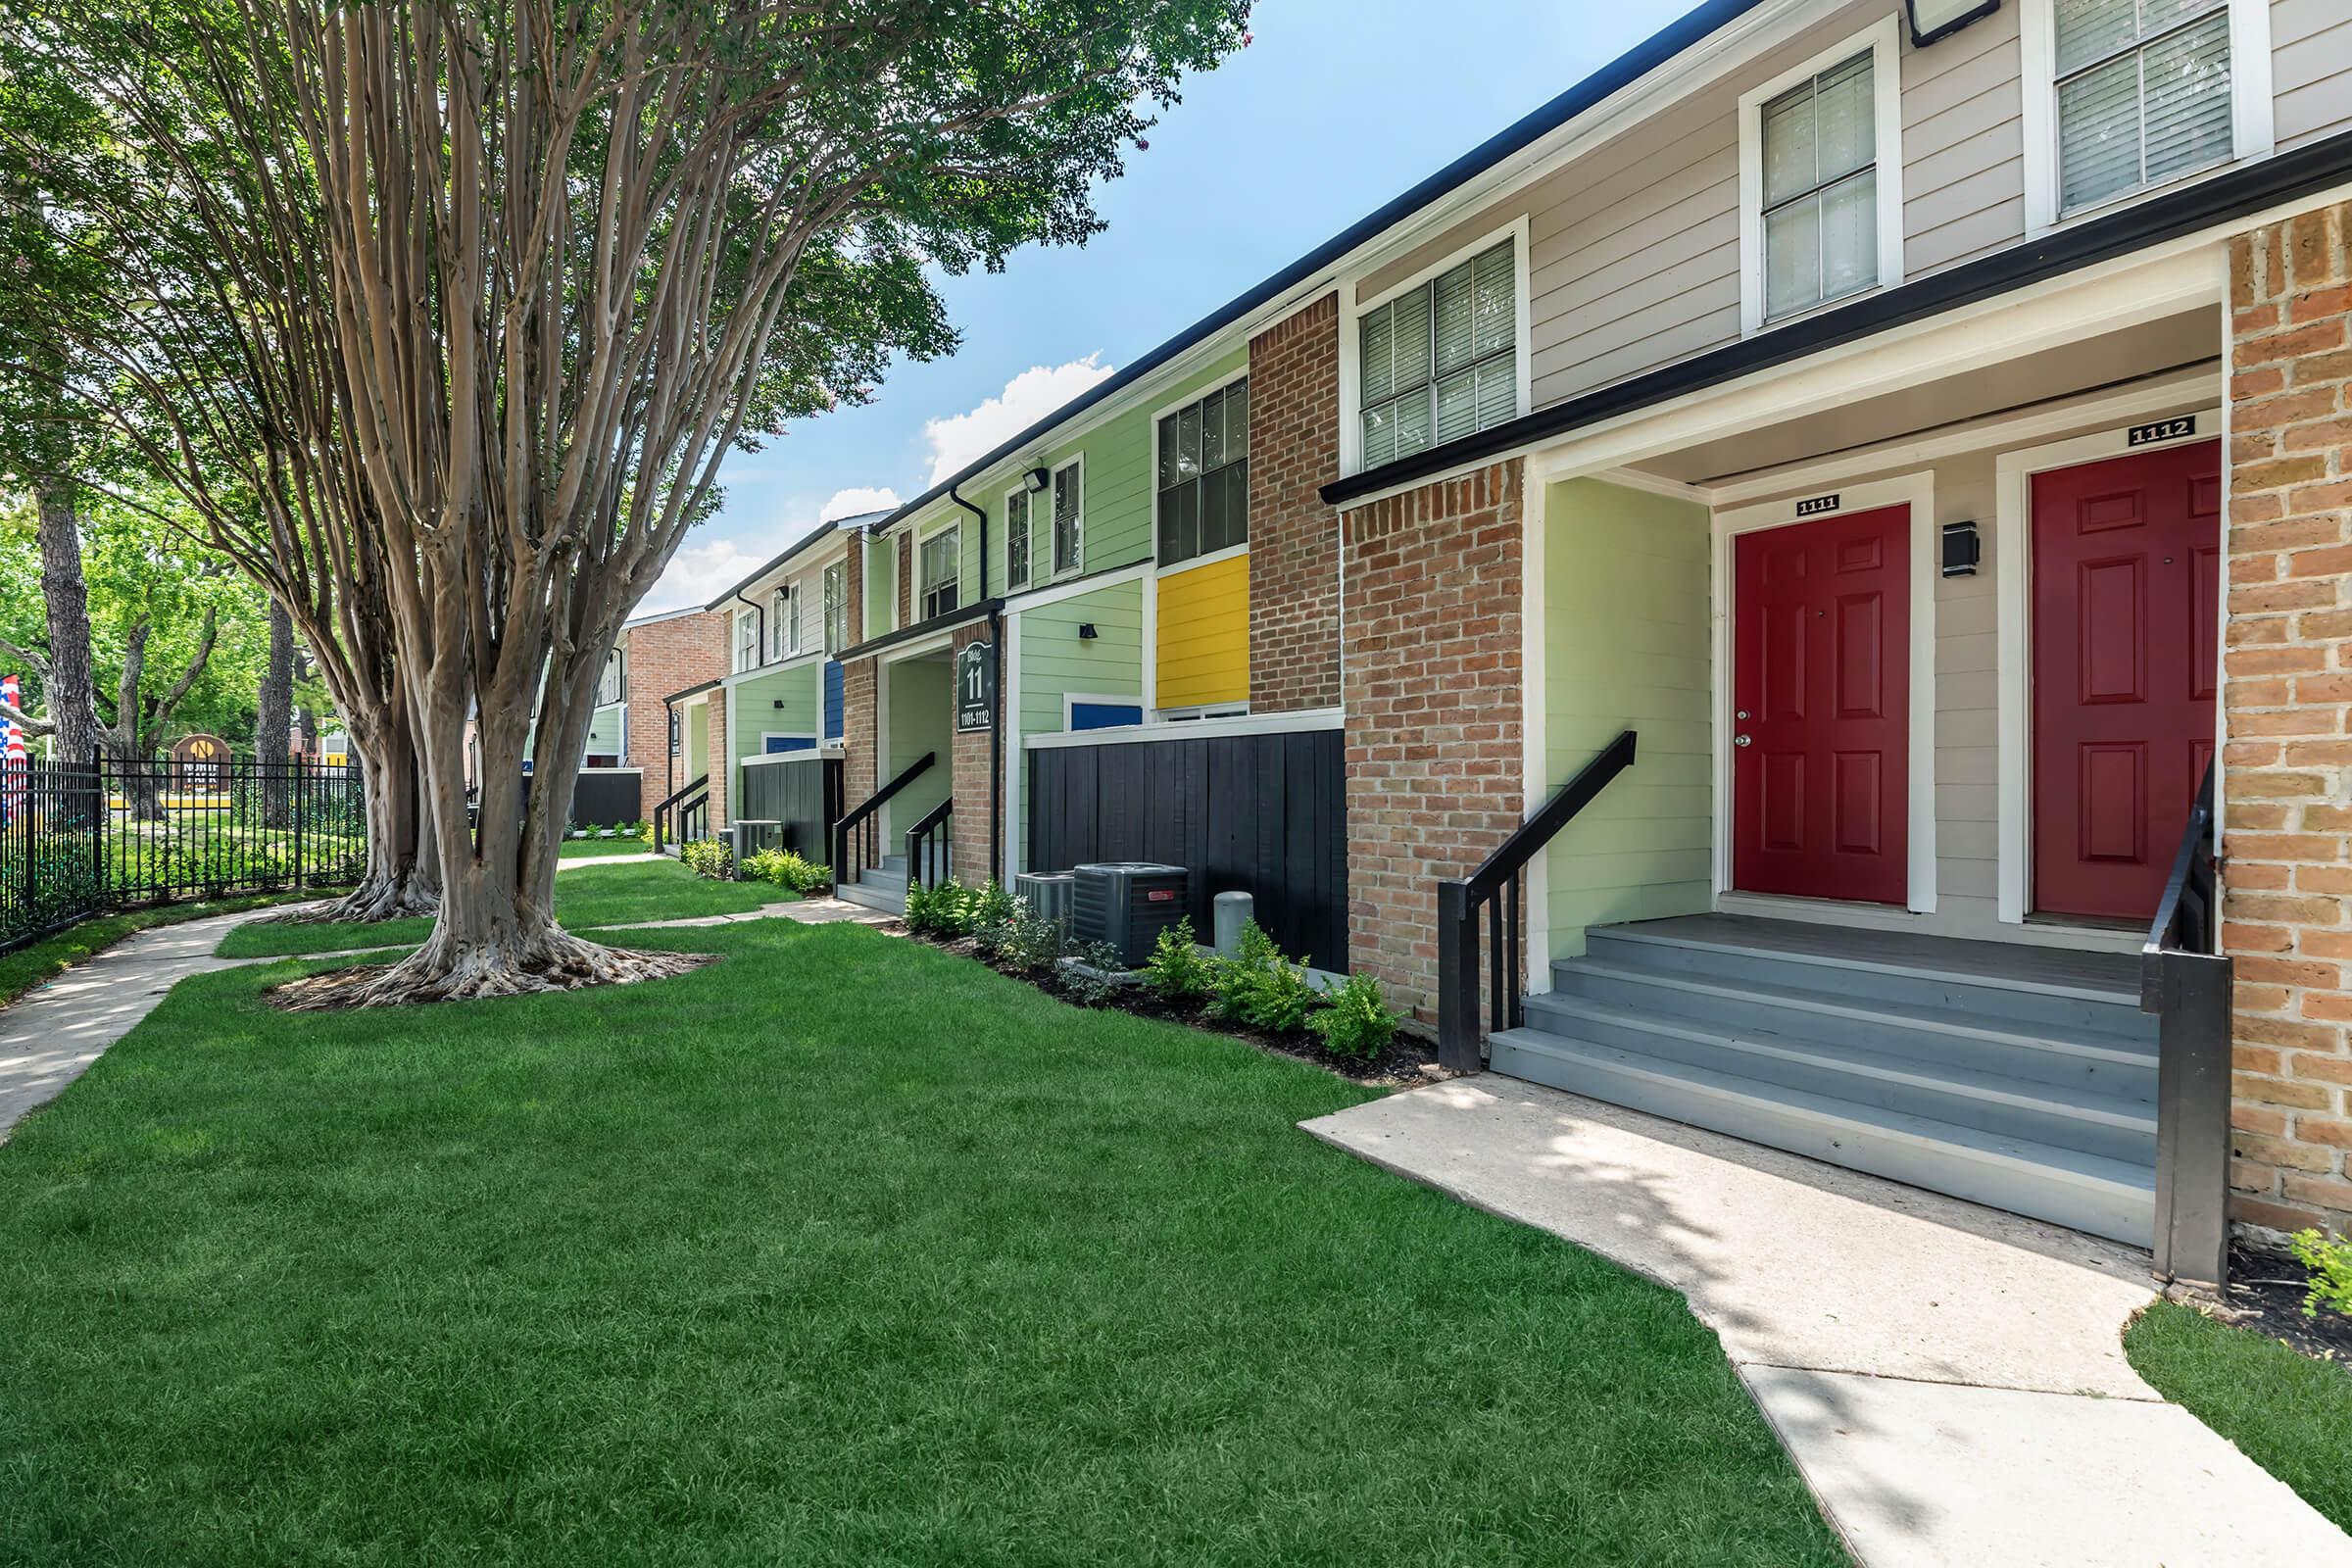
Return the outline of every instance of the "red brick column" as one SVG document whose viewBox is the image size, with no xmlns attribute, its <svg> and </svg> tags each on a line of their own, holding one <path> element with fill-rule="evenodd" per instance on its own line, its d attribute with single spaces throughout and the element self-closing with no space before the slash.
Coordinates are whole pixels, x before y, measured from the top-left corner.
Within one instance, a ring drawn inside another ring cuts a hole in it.
<svg viewBox="0 0 2352 1568">
<path fill-rule="evenodd" d="M 728 813 L 728 793 L 733 760 L 727 722 L 726 690 L 720 687 L 710 692 L 706 698 L 709 788 L 709 823 L 713 835 L 725 833 L 730 820 Z"/>
<path fill-rule="evenodd" d="M 2352 871 L 2352 206 L 2302 215 L 2233 241 L 2230 575 L 2223 796 L 2226 804 L 2225 946 L 2235 960 L 2233 1219 L 2277 1232 L 2318 1225 L 2351 1231 L 2352 1066 L 2344 1026 L 2352 1019 L 2352 926 L 2345 906 Z"/>
<path fill-rule="evenodd" d="M 1339 473 L 1339 357 L 1338 295 L 1325 296 L 1257 336 L 1250 345 L 1250 696 L 1253 712 L 1289 711 L 1335 707 L 1340 701 L 1339 518 L 1317 493 Z"/>
<path fill-rule="evenodd" d="M 997 792 L 992 783 L 992 732 L 986 731 L 952 734 L 951 755 L 951 787 L 953 795 L 952 872 L 965 887 L 977 887 L 991 876 L 991 822 Z M 968 644 L 987 640 L 989 628 L 985 621 L 957 629 L 951 642 L 957 653 Z"/>
<path fill-rule="evenodd" d="M 844 667 L 844 807 L 853 808 L 871 797 L 878 787 L 877 760 L 877 660 L 869 658 L 847 662 Z"/>
<path fill-rule="evenodd" d="M 1351 965 L 1376 972 L 1397 1002 L 1433 1022 L 1437 973 L 1436 883 L 1473 870 L 1521 822 L 1523 798 L 1521 662 L 1522 465 L 1514 460 L 1460 478 L 1368 504 L 1345 514 L 1346 741 Z"/>
<path fill-rule="evenodd" d="M 912 625 L 915 621 L 913 576 L 916 551 L 911 543 L 911 530 L 897 536 L 893 544 L 892 553 L 895 562 L 897 604 L 897 627 L 904 628 Z"/>
</svg>

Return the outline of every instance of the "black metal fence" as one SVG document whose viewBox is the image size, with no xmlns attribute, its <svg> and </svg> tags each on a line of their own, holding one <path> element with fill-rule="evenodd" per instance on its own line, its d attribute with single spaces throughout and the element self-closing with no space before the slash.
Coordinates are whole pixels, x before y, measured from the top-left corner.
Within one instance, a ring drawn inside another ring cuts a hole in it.
<svg viewBox="0 0 2352 1568">
<path fill-rule="evenodd" d="M 205 763 L 105 760 L 93 768 L 46 762 L 0 763 L 0 953 L 18 947 L 92 914 L 138 905 L 351 883 L 366 869 L 367 823 L 362 773 L 357 767 L 239 760 Z"/>
</svg>

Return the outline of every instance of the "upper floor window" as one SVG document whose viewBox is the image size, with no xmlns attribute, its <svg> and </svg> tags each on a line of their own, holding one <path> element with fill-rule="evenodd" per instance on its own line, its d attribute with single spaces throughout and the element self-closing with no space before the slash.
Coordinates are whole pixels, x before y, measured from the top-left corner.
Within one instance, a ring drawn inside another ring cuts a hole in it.
<svg viewBox="0 0 2352 1568">
<path fill-rule="evenodd" d="M 1515 242 L 1507 240 L 1392 298 L 1359 318 L 1359 409 L 1362 466 L 1373 467 L 1506 421 L 1519 414 Z"/>
<path fill-rule="evenodd" d="M 1006 552 L 1005 582 L 1007 591 L 1025 589 L 1029 584 L 1032 555 L 1031 495 L 1024 486 L 1008 492 L 1005 499 L 1005 544 Z"/>
<path fill-rule="evenodd" d="M 760 643 L 759 612 L 752 610 L 743 610 L 736 612 L 734 619 L 733 671 L 740 672 L 755 668 L 760 663 Z"/>
<path fill-rule="evenodd" d="M 625 653 L 619 649 L 609 655 L 601 674 L 596 699 L 597 706 L 605 706 L 623 702 L 626 696 L 626 665 Z"/>
<path fill-rule="evenodd" d="M 828 656 L 836 656 L 848 646 L 847 625 L 846 562 L 837 562 L 824 568 L 821 580 L 822 629 L 823 649 Z"/>
<path fill-rule="evenodd" d="M 1159 419 L 1156 444 L 1158 559 L 1164 565 L 1248 543 L 1249 441 L 1249 382 L 1244 378 Z"/>
<path fill-rule="evenodd" d="M 1875 286 L 1881 281 L 1875 59 L 1867 48 L 1765 102 L 1760 110 L 1764 319 L 1776 319 Z"/>
<path fill-rule="evenodd" d="M 1053 571 L 1055 576 L 1081 569 L 1083 558 L 1083 475 L 1081 463 L 1074 461 L 1054 470 L 1052 481 L 1053 507 Z"/>
<path fill-rule="evenodd" d="M 2229 159 L 2233 151 L 2230 0 L 2054 0 L 2054 29 L 2059 205 L 2063 214 Z"/>
<path fill-rule="evenodd" d="M 921 620 L 953 612 L 959 605 L 960 534 L 958 526 L 951 526 L 921 541 L 919 549 L 919 590 L 921 597 Z"/>
<path fill-rule="evenodd" d="M 800 649 L 800 609 L 798 584 L 777 587 L 772 593 L 768 612 L 768 658 L 771 662 L 799 654 Z"/>
</svg>

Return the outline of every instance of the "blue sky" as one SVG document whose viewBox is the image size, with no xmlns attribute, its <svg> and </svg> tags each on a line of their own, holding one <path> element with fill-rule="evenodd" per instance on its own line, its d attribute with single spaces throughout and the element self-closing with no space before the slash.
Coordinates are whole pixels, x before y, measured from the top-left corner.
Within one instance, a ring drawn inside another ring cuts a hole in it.
<svg viewBox="0 0 2352 1568">
<path fill-rule="evenodd" d="M 949 360 L 894 368 L 872 404 L 812 419 L 758 453 L 732 455 L 722 470 L 725 508 L 691 536 L 642 610 L 666 610 L 711 598 L 822 519 L 911 497 L 1260 280 L 1681 15 L 1692 0 L 1457 0 L 1447 7 L 1401 0 L 1259 0 L 1251 44 L 1214 73 L 1193 79 L 1122 176 L 1098 193 L 1107 230 L 1082 249 L 1025 249 L 1000 274 L 943 278 L 942 290 L 963 344 Z"/>
</svg>

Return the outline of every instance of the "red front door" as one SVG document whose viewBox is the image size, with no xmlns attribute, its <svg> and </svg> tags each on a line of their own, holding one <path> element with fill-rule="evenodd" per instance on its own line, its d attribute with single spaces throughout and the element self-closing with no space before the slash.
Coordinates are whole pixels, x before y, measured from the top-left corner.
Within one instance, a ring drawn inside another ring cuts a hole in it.
<svg viewBox="0 0 2352 1568">
<path fill-rule="evenodd" d="M 1740 535 L 1735 542 L 1733 883 L 1742 891 L 1903 905 L 1907 896 L 1910 508 L 1900 506 Z"/>
<path fill-rule="evenodd" d="M 2214 742 L 2221 530 L 2219 443 L 2205 442 L 2038 474 L 2033 488 L 2034 895 L 2040 911 L 2141 921 L 2152 916 Z"/>
</svg>

